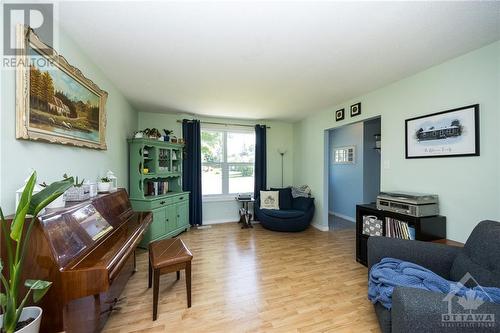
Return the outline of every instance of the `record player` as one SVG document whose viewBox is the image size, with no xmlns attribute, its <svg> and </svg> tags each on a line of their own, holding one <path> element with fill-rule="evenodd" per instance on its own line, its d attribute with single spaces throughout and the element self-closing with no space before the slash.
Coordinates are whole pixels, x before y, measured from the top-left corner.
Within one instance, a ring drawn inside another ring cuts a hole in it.
<svg viewBox="0 0 500 333">
<path fill-rule="evenodd" d="M 438 196 L 433 194 L 429 194 L 406 192 L 381 192 L 377 197 L 377 209 L 381 210 L 390 211 L 406 215 L 417 217 L 435 216 L 439 214 Z"/>
</svg>

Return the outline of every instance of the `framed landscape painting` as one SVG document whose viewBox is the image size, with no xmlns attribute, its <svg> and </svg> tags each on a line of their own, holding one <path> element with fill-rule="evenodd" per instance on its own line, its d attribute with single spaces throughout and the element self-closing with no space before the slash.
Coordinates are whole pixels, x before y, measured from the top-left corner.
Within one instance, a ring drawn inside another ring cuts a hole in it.
<svg viewBox="0 0 500 333">
<path fill-rule="evenodd" d="M 21 50 L 17 54 L 16 85 L 16 138 L 21 139 L 35 140 L 106 150 L 105 132 L 106 128 L 106 120 L 105 105 L 108 94 L 89 79 L 84 76 L 80 70 L 70 65 L 63 56 L 59 55 L 54 51 L 50 55 L 42 51 L 50 48 L 41 41 L 32 30 L 19 24 L 17 28 L 17 48 Z"/>
<path fill-rule="evenodd" d="M 468 106 L 410 119 L 406 120 L 405 124 L 406 132 L 406 158 L 456 157 L 463 156 L 479 156 L 480 152 L 479 104 Z"/>
</svg>

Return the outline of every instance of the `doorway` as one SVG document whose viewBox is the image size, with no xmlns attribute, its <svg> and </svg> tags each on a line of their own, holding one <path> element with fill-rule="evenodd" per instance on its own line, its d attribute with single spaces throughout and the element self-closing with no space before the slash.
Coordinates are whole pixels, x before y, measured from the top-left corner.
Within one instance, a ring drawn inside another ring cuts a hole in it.
<svg viewBox="0 0 500 333">
<path fill-rule="evenodd" d="M 328 170 L 328 224 L 331 231 L 355 228 L 356 204 L 375 202 L 380 190 L 381 158 L 381 148 L 380 144 L 381 132 L 381 117 L 342 126 L 328 130 L 328 148 L 327 152 Z"/>
</svg>

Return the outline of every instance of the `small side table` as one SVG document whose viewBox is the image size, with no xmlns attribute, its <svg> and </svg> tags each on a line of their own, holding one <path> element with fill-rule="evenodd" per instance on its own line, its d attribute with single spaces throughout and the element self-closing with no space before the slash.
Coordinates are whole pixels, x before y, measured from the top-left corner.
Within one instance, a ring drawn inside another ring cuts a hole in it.
<svg viewBox="0 0 500 333">
<path fill-rule="evenodd" d="M 447 245 L 451 246 L 460 247 L 464 247 L 464 244 L 460 242 L 455 241 L 447 239 L 440 239 L 432 241 L 434 243 L 438 243 Z"/>
<path fill-rule="evenodd" d="M 253 203 L 255 202 L 254 198 L 245 199 L 241 199 L 237 197 L 236 196 L 235 200 L 241 203 L 242 203 L 242 208 L 239 209 L 240 219 L 238 223 L 242 223 L 242 229 L 251 228 L 253 228 L 251 221 L 252 217 L 252 215 L 249 211 L 249 203 Z"/>
</svg>

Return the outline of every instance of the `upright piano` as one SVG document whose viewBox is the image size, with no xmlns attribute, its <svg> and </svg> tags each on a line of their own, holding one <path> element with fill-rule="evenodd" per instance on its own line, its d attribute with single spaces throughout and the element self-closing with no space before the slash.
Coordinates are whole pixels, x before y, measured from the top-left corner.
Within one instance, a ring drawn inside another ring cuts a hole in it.
<svg viewBox="0 0 500 333">
<path fill-rule="evenodd" d="M 133 212 L 125 189 L 120 189 L 113 193 L 101 195 L 87 201 L 69 204 L 63 209 L 47 210 L 35 223 L 30 240 L 29 252 L 25 258 L 23 279 L 41 279 L 54 282 L 38 306 L 43 309 L 41 332 L 97 332 L 102 329 L 108 317 L 120 303 L 120 295 L 128 280 L 135 271 L 135 250 L 152 220 L 151 212 Z M 6 258 L 4 246 L 2 246 L 2 257 L 5 263 Z"/>
</svg>

